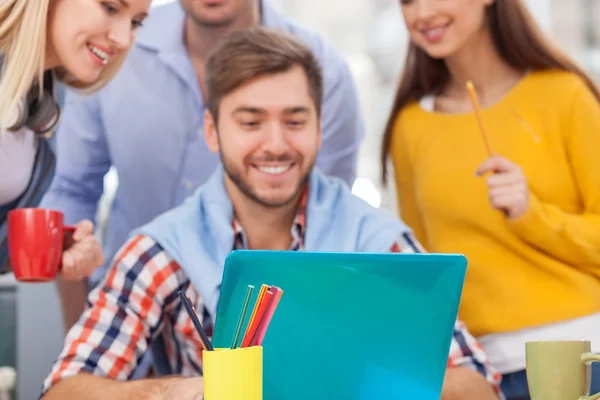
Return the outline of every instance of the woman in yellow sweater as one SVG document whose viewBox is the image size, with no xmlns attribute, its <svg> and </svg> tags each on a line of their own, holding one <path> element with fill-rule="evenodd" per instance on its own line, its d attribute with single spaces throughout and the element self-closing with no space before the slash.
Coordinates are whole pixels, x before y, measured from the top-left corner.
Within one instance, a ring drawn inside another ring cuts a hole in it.
<svg viewBox="0 0 600 400">
<path fill-rule="evenodd" d="M 414 229 L 421 242 L 432 252 L 463 253 L 469 258 L 469 266 L 459 316 L 480 340 L 491 360 L 504 376 L 503 390 L 509 399 L 528 399 L 525 370 L 525 342 L 535 340 L 588 339 L 593 340 L 593 351 L 600 351 L 600 94 L 589 78 L 565 55 L 548 42 L 530 17 L 522 0 L 401 0 L 401 7 L 411 40 L 407 61 L 384 138 L 381 161 L 384 169 L 391 155 L 401 215 Z M 480 131 L 465 85 L 469 79 L 475 83 L 492 154 L 488 153 L 484 138 Z"/>
</svg>

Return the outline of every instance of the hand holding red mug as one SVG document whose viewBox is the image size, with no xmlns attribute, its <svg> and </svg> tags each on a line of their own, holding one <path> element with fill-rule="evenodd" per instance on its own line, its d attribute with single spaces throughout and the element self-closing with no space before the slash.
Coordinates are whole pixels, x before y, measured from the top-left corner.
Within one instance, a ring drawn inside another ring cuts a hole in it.
<svg viewBox="0 0 600 400">
<path fill-rule="evenodd" d="M 60 271 L 63 278 L 67 280 L 81 280 L 89 275 L 104 262 L 101 247 L 93 234 L 93 224 L 89 221 L 82 221 L 75 226 L 65 226 L 63 220 L 63 214 L 58 211 L 36 208 L 26 208 L 9 211 L 8 216 L 8 238 L 10 262 L 16 278 L 21 281 L 36 282 L 54 280 Z"/>
<path fill-rule="evenodd" d="M 83 220 L 77 224 L 70 240 L 65 240 L 64 245 L 65 250 L 62 255 L 62 262 L 61 277 L 66 280 L 80 280 L 91 275 L 95 269 L 104 263 L 104 258 L 101 246 L 93 233 L 94 226 L 92 222 L 88 220 Z"/>
</svg>

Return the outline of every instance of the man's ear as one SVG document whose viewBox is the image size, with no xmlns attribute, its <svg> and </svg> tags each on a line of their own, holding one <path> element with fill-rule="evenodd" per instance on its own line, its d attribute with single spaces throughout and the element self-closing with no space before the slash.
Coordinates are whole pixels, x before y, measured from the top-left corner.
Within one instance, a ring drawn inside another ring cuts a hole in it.
<svg viewBox="0 0 600 400">
<path fill-rule="evenodd" d="M 210 151 L 217 153 L 220 151 L 216 122 L 213 117 L 211 112 L 206 108 L 204 118 L 204 123 L 205 141 Z"/>
</svg>

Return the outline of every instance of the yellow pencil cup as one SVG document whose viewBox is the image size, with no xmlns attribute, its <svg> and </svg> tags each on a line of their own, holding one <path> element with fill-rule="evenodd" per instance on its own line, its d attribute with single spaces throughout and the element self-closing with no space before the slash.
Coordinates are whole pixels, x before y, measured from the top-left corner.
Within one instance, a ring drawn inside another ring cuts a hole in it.
<svg viewBox="0 0 600 400">
<path fill-rule="evenodd" d="M 203 351 L 204 400 L 262 400 L 263 366 L 263 348 L 259 346 L 234 349 L 216 349 L 212 351 Z"/>
</svg>

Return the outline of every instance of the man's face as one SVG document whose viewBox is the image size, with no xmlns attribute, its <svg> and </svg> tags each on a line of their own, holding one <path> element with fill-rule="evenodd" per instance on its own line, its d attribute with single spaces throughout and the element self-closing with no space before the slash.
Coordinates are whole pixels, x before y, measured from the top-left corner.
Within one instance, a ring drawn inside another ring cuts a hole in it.
<svg viewBox="0 0 600 400">
<path fill-rule="evenodd" d="M 187 15 L 191 17 L 197 24 L 209 27 L 218 27 L 227 26 L 231 24 L 242 15 L 247 12 L 252 12 L 257 0 L 179 0 Z"/>
<path fill-rule="evenodd" d="M 321 127 L 314 102 L 309 93 L 308 80 L 302 68 L 296 65 L 287 72 L 255 78 L 222 98 L 219 107 L 218 121 L 214 121 L 210 113 L 206 112 L 205 127 L 207 144 L 211 150 L 220 152 L 226 175 L 226 179 L 239 194 L 261 205 L 274 208 L 284 206 L 295 200 L 299 195 L 312 170 L 321 142 Z"/>
</svg>

